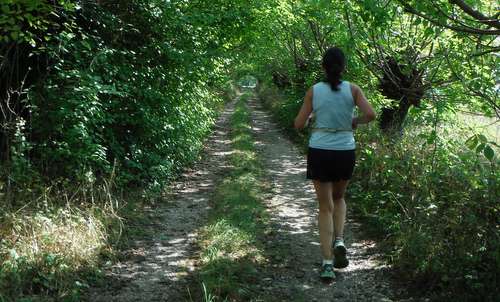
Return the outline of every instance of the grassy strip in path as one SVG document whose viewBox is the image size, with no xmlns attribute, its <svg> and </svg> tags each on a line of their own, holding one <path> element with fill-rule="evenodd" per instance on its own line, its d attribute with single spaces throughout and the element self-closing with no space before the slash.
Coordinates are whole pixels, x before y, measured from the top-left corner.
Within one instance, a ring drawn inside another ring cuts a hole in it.
<svg viewBox="0 0 500 302">
<path fill-rule="evenodd" d="M 255 295 L 252 285 L 256 279 L 258 272 L 258 268 L 265 260 L 262 244 L 257 240 L 263 232 L 268 218 L 262 203 L 262 193 L 265 188 L 262 179 L 262 167 L 257 157 L 250 128 L 250 113 L 246 106 L 246 101 L 250 95 L 243 95 L 236 105 L 235 112 L 231 120 L 231 135 L 233 152 L 230 157 L 232 169 L 228 175 L 219 183 L 212 200 L 212 209 L 207 226 L 203 228 L 200 241 L 201 249 L 201 263 L 200 282 L 204 287 L 206 301 L 231 300 L 243 300 Z"/>
</svg>

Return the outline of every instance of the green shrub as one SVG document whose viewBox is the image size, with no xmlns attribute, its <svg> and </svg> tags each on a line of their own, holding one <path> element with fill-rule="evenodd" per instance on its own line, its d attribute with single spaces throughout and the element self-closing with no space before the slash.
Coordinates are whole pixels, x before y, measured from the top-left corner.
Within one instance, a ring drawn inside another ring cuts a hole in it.
<svg viewBox="0 0 500 302">
<path fill-rule="evenodd" d="M 226 61 L 214 38 L 222 39 L 226 32 L 211 30 L 209 38 L 202 29 L 212 28 L 202 16 L 209 13 L 205 7 L 178 2 L 150 1 L 113 1 L 100 4 L 90 2 L 74 5 L 66 1 L 43 1 L 35 5 L 28 0 L 6 2 L 1 9 L 19 17 L 8 21 L 17 25 L 2 28 L 0 39 L 0 55 L 12 70 L 32 71 L 23 86 L 16 87 L 8 72 L 2 73 L 2 89 L 19 92 L 19 96 L 10 120 L 1 120 L 0 147 L 11 146 L 8 153 L 0 159 L 7 169 L 1 171 L 1 177 L 9 179 L 9 191 L 16 186 L 28 185 L 36 177 L 41 177 L 43 182 L 53 183 L 61 179 L 93 183 L 114 171 L 119 186 L 147 184 L 157 188 L 176 175 L 179 170 L 197 158 L 203 140 L 210 131 L 227 89 Z M 196 18 L 185 16 L 195 12 Z M 201 27 L 191 27 L 197 21 Z M 19 49 L 14 54 L 9 49 Z"/>
<path fill-rule="evenodd" d="M 78 301 L 81 291 L 89 287 L 89 281 L 100 275 L 101 256 L 109 249 L 109 244 L 116 239 L 116 225 L 120 223 L 119 217 L 103 205 L 101 207 L 75 208 L 68 207 L 62 208 L 52 205 L 43 210 L 22 209 L 11 213 L 5 213 L 0 220 L 1 239 L 0 244 L 0 301 L 18 301 L 18 299 L 57 299 L 67 301 Z"/>
</svg>

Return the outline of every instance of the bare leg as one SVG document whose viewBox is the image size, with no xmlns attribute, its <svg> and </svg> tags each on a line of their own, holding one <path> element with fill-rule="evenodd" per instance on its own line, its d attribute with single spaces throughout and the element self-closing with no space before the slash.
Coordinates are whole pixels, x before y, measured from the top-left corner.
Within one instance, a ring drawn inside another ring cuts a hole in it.
<svg viewBox="0 0 500 302">
<path fill-rule="evenodd" d="M 344 233 L 344 228 L 346 216 L 346 205 L 344 197 L 347 186 L 350 181 L 339 181 L 332 184 L 332 197 L 334 206 L 332 215 L 334 224 L 335 237 L 343 237 Z"/>
<path fill-rule="evenodd" d="M 317 197 L 319 204 L 319 212 L 318 221 L 320 238 L 320 242 L 322 255 L 324 260 L 332 260 L 332 253 L 331 249 L 333 232 L 333 217 L 332 215 L 333 211 L 332 188 L 332 182 L 325 182 L 313 181 L 316 192 Z"/>
</svg>

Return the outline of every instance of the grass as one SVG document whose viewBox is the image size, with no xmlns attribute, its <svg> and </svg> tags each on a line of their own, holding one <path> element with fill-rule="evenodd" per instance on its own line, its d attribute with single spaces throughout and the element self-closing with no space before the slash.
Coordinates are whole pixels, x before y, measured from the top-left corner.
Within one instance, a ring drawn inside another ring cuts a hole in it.
<svg viewBox="0 0 500 302">
<path fill-rule="evenodd" d="M 83 185 L 78 188 L 68 188 L 54 193 L 49 187 L 42 193 L 31 192 L 29 196 L 17 196 L 19 201 L 28 201 L 24 207 L 4 207 L 0 209 L 0 302 L 15 301 L 80 301 L 83 293 L 92 285 L 101 281 L 103 276 L 102 269 L 106 263 L 111 263 L 120 258 L 120 250 L 127 245 L 129 239 L 143 235 L 140 229 L 129 225 L 130 221 L 139 224 L 147 219 L 142 208 L 146 198 L 129 193 L 126 203 L 124 196 L 112 191 L 108 186 L 86 190 L 87 186 Z"/>
<path fill-rule="evenodd" d="M 232 153 L 230 157 L 232 168 L 228 175 L 217 186 L 212 202 L 212 208 L 207 225 L 203 228 L 200 241 L 201 249 L 201 259 L 200 282 L 204 289 L 204 296 L 206 301 L 243 300 L 255 295 L 255 290 L 252 286 L 258 276 L 260 266 L 266 261 L 259 237 L 263 234 L 268 218 L 262 203 L 262 193 L 265 189 L 262 179 L 263 173 L 262 166 L 258 159 L 254 145 L 250 127 L 250 114 L 245 104 L 249 96 L 244 94 L 237 103 L 231 122 Z"/>
<path fill-rule="evenodd" d="M 121 235 L 122 221 L 115 208 L 117 200 L 110 197 L 108 193 L 86 195 L 87 199 L 82 196 L 72 196 L 71 200 L 65 200 L 66 194 L 46 192 L 20 208 L 4 207 L 0 220 L 0 301 L 78 301 L 81 293 L 87 288 L 92 280 L 99 278 L 102 260 L 112 256 L 112 243 L 116 242 Z M 24 197 L 28 200 L 33 197 Z"/>
</svg>

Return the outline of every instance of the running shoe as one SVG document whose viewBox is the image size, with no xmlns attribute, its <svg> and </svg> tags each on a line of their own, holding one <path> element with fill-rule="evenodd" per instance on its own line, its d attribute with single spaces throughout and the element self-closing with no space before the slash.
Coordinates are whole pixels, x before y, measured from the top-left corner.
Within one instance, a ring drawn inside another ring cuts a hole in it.
<svg viewBox="0 0 500 302">
<path fill-rule="evenodd" d="M 346 248 L 342 239 L 336 239 L 334 242 L 333 246 L 334 262 L 334 267 L 337 268 L 344 268 L 348 266 L 349 262 L 346 256 L 347 252 Z"/>
<path fill-rule="evenodd" d="M 323 264 L 321 270 L 320 274 L 320 278 L 324 280 L 331 280 L 335 279 L 335 275 L 334 271 L 333 266 L 332 264 Z"/>
</svg>

